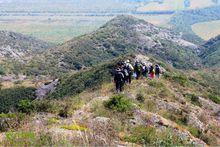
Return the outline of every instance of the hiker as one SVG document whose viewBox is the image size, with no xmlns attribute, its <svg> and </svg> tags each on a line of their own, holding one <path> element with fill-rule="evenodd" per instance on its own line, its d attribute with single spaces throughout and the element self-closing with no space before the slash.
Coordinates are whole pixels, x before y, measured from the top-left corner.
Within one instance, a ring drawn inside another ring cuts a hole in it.
<svg viewBox="0 0 220 147">
<path fill-rule="evenodd" d="M 161 72 L 161 71 L 159 66 L 158 63 L 155 67 L 155 75 L 159 80 Z"/>
<path fill-rule="evenodd" d="M 121 69 L 124 75 L 124 83 L 128 83 L 129 76 L 129 72 L 127 68 L 126 67 L 126 62 L 121 62 Z"/>
<path fill-rule="evenodd" d="M 153 65 L 150 65 L 149 70 L 149 77 L 152 79 L 154 79 L 155 75 L 155 73 Z"/>
<path fill-rule="evenodd" d="M 118 93 L 123 91 L 123 89 L 125 77 L 121 68 L 122 68 L 122 65 L 120 64 L 118 64 L 115 71 L 114 76 L 114 80 L 116 88 L 116 90 Z"/>
<path fill-rule="evenodd" d="M 142 68 L 142 73 L 143 77 L 147 77 L 148 72 L 148 68 L 146 64 L 147 63 L 143 63 Z"/>
<path fill-rule="evenodd" d="M 130 60 L 127 60 L 125 63 L 125 67 L 124 67 L 127 71 L 128 72 L 128 76 L 126 78 L 126 82 L 129 84 L 131 84 L 132 76 L 134 71 L 134 67 L 131 65 Z"/>
<path fill-rule="evenodd" d="M 140 77 L 142 72 L 142 66 L 140 62 L 138 60 L 137 62 L 136 60 L 134 69 L 136 76 L 137 81 Z"/>
</svg>

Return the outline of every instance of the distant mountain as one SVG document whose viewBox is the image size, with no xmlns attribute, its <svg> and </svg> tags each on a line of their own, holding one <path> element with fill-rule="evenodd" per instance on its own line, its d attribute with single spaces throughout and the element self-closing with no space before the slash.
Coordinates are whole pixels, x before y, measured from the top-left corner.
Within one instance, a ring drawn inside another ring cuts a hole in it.
<svg viewBox="0 0 220 147">
<path fill-rule="evenodd" d="M 24 35 L 17 33 L 5 31 L 0 31 L 0 56 L 1 58 L 10 59 L 23 60 L 25 56 L 26 57 L 31 56 L 35 53 L 38 53 L 44 51 L 49 48 L 53 46 L 52 45 L 43 41 L 39 40 L 29 36 Z"/>
<path fill-rule="evenodd" d="M 123 55 L 138 52 L 149 54 L 153 56 L 164 60 L 170 63 L 174 66 L 178 68 L 193 68 L 199 65 L 199 59 L 197 53 L 200 51 L 198 46 L 182 39 L 181 35 L 173 33 L 171 30 L 160 28 L 153 25 L 137 18 L 130 16 L 121 15 L 113 19 L 96 31 L 90 34 L 75 38 L 57 47 L 57 49 L 52 51 L 53 58 L 58 60 L 59 67 L 69 70 L 76 70 L 80 69 L 84 67 L 89 67 L 97 64 L 103 61 L 107 60 Z"/>
<path fill-rule="evenodd" d="M 203 45 L 206 49 L 204 52 L 202 52 L 201 56 L 205 65 L 213 67 L 220 67 L 220 35 L 216 37 L 212 39 L 211 39 L 208 41 Z"/>
<path fill-rule="evenodd" d="M 205 8 L 197 9 L 182 11 L 177 12 L 172 18 L 171 17 L 170 23 L 173 27 L 172 29 L 177 32 L 182 32 L 183 34 L 183 38 L 188 41 L 193 42 L 197 44 L 202 44 L 205 42 L 199 36 L 195 35 L 195 34 L 192 29 L 192 25 L 197 23 L 218 20 L 220 19 L 220 6 L 218 5 L 214 6 Z"/>
</svg>

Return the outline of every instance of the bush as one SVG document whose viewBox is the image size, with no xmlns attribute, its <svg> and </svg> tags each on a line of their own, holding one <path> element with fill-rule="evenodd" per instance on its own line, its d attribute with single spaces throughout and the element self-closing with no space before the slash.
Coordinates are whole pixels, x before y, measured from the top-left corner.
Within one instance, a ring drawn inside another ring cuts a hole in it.
<svg viewBox="0 0 220 147">
<path fill-rule="evenodd" d="M 186 76 L 180 75 L 174 75 L 172 78 L 174 82 L 178 83 L 182 86 L 186 86 L 188 83 L 188 78 Z"/>
<path fill-rule="evenodd" d="M 144 97 L 143 93 L 138 93 L 136 96 L 136 100 L 140 102 L 141 103 L 143 103 L 145 101 L 145 97 Z"/>
<path fill-rule="evenodd" d="M 69 115 L 69 106 L 65 106 L 64 108 L 60 110 L 58 114 L 60 117 L 67 118 Z"/>
<path fill-rule="evenodd" d="M 146 126 L 139 126 L 135 127 L 132 131 L 132 134 L 128 136 L 125 137 L 125 140 L 129 142 L 141 144 L 145 144 L 146 145 L 148 144 L 153 145 L 157 138 L 156 135 L 156 129 L 154 127 L 148 126 L 144 127 Z"/>
<path fill-rule="evenodd" d="M 122 95 L 116 95 L 114 96 L 109 100 L 105 102 L 104 101 L 104 106 L 109 109 L 114 110 L 120 112 L 126 112 L 131 110 L 133 106 L 131 101 L 126 98 Z"/>
<path fill-rule="evenodd" d="M 188 129 L 191 134 L 195 137 L 200 138 L 202 134 L 202 132 L 196 128 L 192 126 L 189 126 Z"/>
<path fill-rule="evenodd" d="M 32 103 L 34 106 L 34 110 L 37 112 L 43 112 L 54 113 L 52 112 L 56 111 L 56 107 L 54 103 L 52 101 L 48 100 L 36 100 L 38 101 L 33 101 Z"/>
<path fill-rule="evenodd" d="M 0 64 L 0 75 L 4 75 L 5 73 L 5 72 L 2 66 Z"/>
<path fill-rule="evenodd" d="M 19 102 L 17 106 L 18 111 L 22 113 L 31 114 L 29 113 L 33 112 L 34 108 L 34 106 L 30 100 L 23 100 L 19 101 Z"/>
<path fill-rule="evenodd" d="M 216 95 L 210 94 L 208 95 L 209 99 L 210 99 L 214 102 L 218 104 L 220 104 L 220 97 Z"/>
<path fill-rule="evenodd" d="M 35 93 L 35 88 L 29 87 L 14 87 L 16 88 L 2 89 L 0 91 L 0 114 L 1 112 L 8 113 L 10 111 L 14 110 L 19 102 L 20 101 L 25 99 L 34 100 L 36 98 Z"/>
<path fill-rule="evenodd" d="M 201 104 L 199 100 L 199 97 L 194 94 L 185 94 L 186 97 L 189 98 L 192 103 L 193 104 L 201 107 Z"/>
</svg>

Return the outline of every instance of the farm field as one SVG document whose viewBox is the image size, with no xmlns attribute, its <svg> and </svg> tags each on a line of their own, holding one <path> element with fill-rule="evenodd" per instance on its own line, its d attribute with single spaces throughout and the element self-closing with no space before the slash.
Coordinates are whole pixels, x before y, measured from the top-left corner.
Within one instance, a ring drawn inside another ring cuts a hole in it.
<svg viewBox="0 0 220 147">
<path fill-rule="evenodd" d="M 207 7 L 214 5 L 213 1 L 211 0 L 200 0 L 198 3 L 198 0 L 191 0 L 191 4 L 190 9 L 202 8 Z"/>
<path fill-rule="evenodd" d="M 192 26 L 192 30 L 199 36 L 203 39 L 205 40 L 209 40 L 209 39 L 214 37 L 220 34 L 220 20 L 216 21 L 214 21 L 199 23 L 195 24 Z"/>
<path fill-rule="evenodd" d="M 49 42 L 53 43 L 58 44 L 62 43 L 71 39 L 74 37 L 80 36 L 91 32 L 97 29 L 108 21 L 114 17 L 115 16 L 59 16 L 55 16 L 45 15 L 43 16 L 0 16 L 0 30 L 5 30 L 12 31 L 32 36 L 43 40 Z M 134 16 L 145 20 L 149 22 L 159 26 L 166 27 L 172 15 L 134 15 Z"/>
<path fill-rule="evenodd" d="M 201 1 L 195 0 L 190 0 L 190 6 L 186 8 L 184 5 L 184 0 L 174 0 L 176 1 L 170 0 L 164 0 L 164 2 L 163 3 L 153 2 L 147 4 L 138 8 L 137 7 L 137 11 L 141 12 L 156 11 L 174 11 L 179 10 L 190 9 L 203 8 L 211 6 L 216 5 L 212 0 L 199 0 Z"/>
<path fill-rule="evenodd" d="M 165 11 L 180 10 L 184 9 L 184 4 L 183 6 L 184 0 L 174 0 L 176 1 L 170 0 L 166 0 L 162 3 L 154 2 L 152 2 L 146 5 L 142 6 L 137 9 L 137 11 L 141 12 L 148 11 Z"/>
</svg>

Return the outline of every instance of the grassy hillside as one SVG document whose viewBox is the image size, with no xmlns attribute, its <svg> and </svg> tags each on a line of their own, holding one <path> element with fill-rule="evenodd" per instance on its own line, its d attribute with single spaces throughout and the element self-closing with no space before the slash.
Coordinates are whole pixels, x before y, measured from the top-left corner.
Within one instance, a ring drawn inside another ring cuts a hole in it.
<svg viewBox="0 0 220 147">
<path fill-rule="evenodd" d="M 25 146 L 45 146 L 88 145 L 92 146 L 96 145 L 113 145 L 155 145 L 162 146 L 185 145 L 192 144 L 196 145 L 200 144 L 205 145 L 218 145 L 220 141 L 218 137 L 219 133 L 219 124 L 217 123 L 219 107 L 219 95 L 212 93 L 211 88 L 205 82 L 201 73 L 193 72 L 182 72 L 171 67 L 167 64 L 149 58 L 152 63 L 158 63 L 167 70 L 160 80 L 151 80 L 147 79 L 133 80 L 132 84 L 125 86 L 124 95 L 114 95 L 114 85 L 110 81 L 111 76 L 110 71 L 117 60 L 98 66 L 86 71 L 77 74 L 62 78 L 58 87 L 54 93 L 49 98 L 58 98 L 58 100 L 52 99 L 29 101 L 20 101 L 18 109 L 20 113 L 10 114 L 0 114 L 0 120 L 6 120 L 0 127 L 1 134 L 0 139 L 0 145 L 8 145 L 12 146 L 16 145 Z M 25 119 L 21 112 L 27 113 Z M 7 123 L 12 124 L 16 125 L 7 125 Z M 19 125 L 16 121 L 19 120 Z M 131 59 L 133 62 L 133 55 Z"/>
<path fill-rule="evenodd" d="M 25 61 L 25 57 L 30 57 L 35 53 L 39 53 L 43 52 L 47 49 L 53 46 L 53 45 L 38 39 L 28 36 L 18 33 L 7 31 L 0 31 L 0 57 L 3 59 L 14 59 L 23 62 Z"/>
<path fill-rule="evenodd" d="M 218 36 L 208 41 L 203 45 L 206 49 L 201 55 L 202 58 L 205 65 L 207 65 L 209 67 L 220 67 L 220 36 Z"/>
<path fill-rule="evenodd" d="M 96 31 L 87 35 L 75 38 L 57 47 L 57 49 L 50 52 L 44 57 L 42 59 L 46 58 L 47 62 L 46 63 L 50 62 L 53 66 L 49 67 L 57 67 L 64 70 L 77 70 L 89 67 L 97 64 L 104 61 L 127 54 L 131 53 L 140 52 L 147 54 L 153 55 L 155 57 L 168 61 L 178 68 L 194 68 L 199 66 L 199 59 L 197 56 L 198 46 L 186 41 L 181 39 L 178 34 L 176 34 L 169 30 L 160 28 L 155 26 L 140 19 L 130 16 L 126 16 L 122 15 L 115 18 L 110 21 Z M 187 60 L 189 62 L 184 62 Z M 40 66 L 44 67 L 45 65 Z"/>
<path fill-rule="evenodd" d="M 191 27 L 192 25 L 197 23 L 211 21 L 220 19 L 220 6 L 213 6 L 215 7 L 210 7 L 201 9 L 189 10 L 178 12 L 174 15 L 170 22 L 173 26 L 173 30 L 174 29 L 179 32 L 183 32 L 184 34 L 184 38 L 187 40 L 192 41 L 197 43 L 201 43 L 203 42 L 201 38 L 200 38 L 194 34 Z"/>
</svg>

